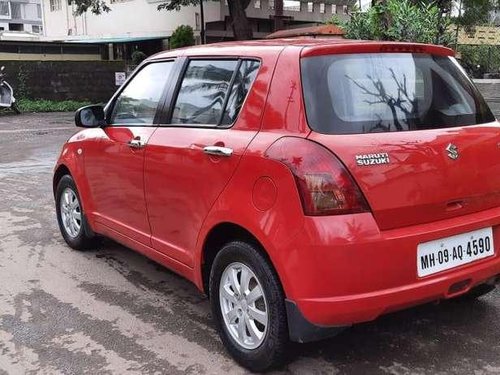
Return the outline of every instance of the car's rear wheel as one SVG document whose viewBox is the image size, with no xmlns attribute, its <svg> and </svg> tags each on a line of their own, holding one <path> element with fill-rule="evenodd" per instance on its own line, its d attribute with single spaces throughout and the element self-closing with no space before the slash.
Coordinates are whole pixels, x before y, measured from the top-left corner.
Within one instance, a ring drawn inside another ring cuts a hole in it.
<svg viewBox="0 0 500 375">
<path fill-rule="evenodd" d="M 243 366 L 253 371 L 264 371 L 280 365 L 284 362 L 286 349 L 288 342 L 288 332 L 284 294 L 276 273 L 264 256 L 257 250 L 256 246 L 243 242 L 236 241 L 227 244 L 217 255 L 212 266 L 210 277 L 210 297 L 213 315 L 215 319 L 220 336 L 229 353 Z"/>
<path fill-rule="evenodd" d="M 74 249 L 79 250 L 85 250 L 96 246 L 95 236 L 90 229 L 86 221 L 82 206 L 76 185 L 73 179 L 70 175 L 65 175 L 59 180 L 56 190 L 56 208 L 58 224 L 62 235 L 67 244 Z"/>
</svg>

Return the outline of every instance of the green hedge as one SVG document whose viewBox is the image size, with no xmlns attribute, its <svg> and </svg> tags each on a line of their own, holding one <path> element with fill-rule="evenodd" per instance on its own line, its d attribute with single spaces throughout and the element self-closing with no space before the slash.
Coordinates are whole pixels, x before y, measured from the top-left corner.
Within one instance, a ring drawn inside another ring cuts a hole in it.
<svg viewBox="0 0 500 375">
<path fill-rule="evenodd" d="M 75 101 L 71 100 L 61 101 L 43 100 L 19 99 L 17 102 L 21 112 L 74 112 L 79 108 L 83 106 L 92 104 L 88 102 Z"/>
</svg>

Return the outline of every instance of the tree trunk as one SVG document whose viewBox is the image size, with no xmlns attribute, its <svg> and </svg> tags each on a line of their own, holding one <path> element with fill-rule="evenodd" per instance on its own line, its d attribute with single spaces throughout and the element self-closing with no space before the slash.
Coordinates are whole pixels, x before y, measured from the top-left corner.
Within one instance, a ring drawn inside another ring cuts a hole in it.
<svg viewBox="0 0 500 375">
<path fill-rule="evenodd" d="M 232 25 L 235 40 L 248 40 L 253 38 L 253 34 L 252 30 L 251 25 L 246 15 L 246 10 L 251 0 L 228 0 L 228 4 Z"/>
<path fill-rule="evenodd" d="M 382 10 L 382 12 L 377 16 L 379 16 L 379 20 L 381 27 L 382 32 L 381 39 L 385 40 L 388 39 L 387 36 L 387 32 L 389 29 L 392 23 L 392 21 L 389 15 L 385 10 L 387 7 L 387 0 L 372 0 L 372 6 L 380 6 Z"/>
<path fill-rule="evenodd" d="M 203 1 L 205 0 L 200 0 L 200 20 L 201 24 L 200 33 L 201 44 L 206 44 L 206 31 L 204 13 L 204 6 Z"/>
<path fill-rule="evenodd" d="M 283 14 L 283 9 L 284 5 L 283 0 L 275 0 L 274 3 L 274 27 L 273 31 L 276 31 L 284 29 Z"/>
</svg>

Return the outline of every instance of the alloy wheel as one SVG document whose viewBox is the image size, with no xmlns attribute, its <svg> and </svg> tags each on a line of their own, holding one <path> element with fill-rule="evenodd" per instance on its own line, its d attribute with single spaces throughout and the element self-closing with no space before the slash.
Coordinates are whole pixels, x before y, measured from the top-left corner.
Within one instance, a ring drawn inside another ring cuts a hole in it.
<svg viewBox="0 0 500 375">
<path fill-rule="evenodd" d="M 60 199 L 60 204 L 61 220 L 66 234 L 72 238 L 76 238 L 80 233 L 82 225 L 82 214 L 80 204 L 78 198 L 76 194 L 70 187 L 64 189 Z"/>
<path fill-rule="evenodd" d="M 242 263 L 237 262 L 229 264 L 223 272 L 219 288 L 219 297 L 221 310 L 225 325 L 228 331 L 237 344 L 246 349 L 252 350 L 258 348 L 263 342 L 266 336 L 269 323 L 268 308 L 262 285 L 255 274 L 249 267 Z"/>
</svg>

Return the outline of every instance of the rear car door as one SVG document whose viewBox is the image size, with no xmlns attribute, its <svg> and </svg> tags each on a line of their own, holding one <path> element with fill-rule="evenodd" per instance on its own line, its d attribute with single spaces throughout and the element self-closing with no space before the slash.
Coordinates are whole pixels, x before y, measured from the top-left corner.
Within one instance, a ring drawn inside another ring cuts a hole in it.
<svg viewBox="0 0 500 375">
<path fill-rule="evenodd" d="M 234 58 L 220 59 L 185 59 L 180 82 L 172 94 L 171 107 L 164 125 L 160 126 L 149 140 L 146 153 L 145 170 L 146 199 L 152 233 L 152 244 L 155 249 L 189 266 L 194 264 L 193 252 L 201 226 L 210 209 L 232 176 L 242 155 L 260 127 L 261 109 L 264 105 L 267 83 L 262 80 L 255 82 L 261 64 L 258 60 Z M 252 90 L 252 85 L 264 88 L 264 92 Z"/>
<path fill-rule="evenodd" d="M 399 52 L 328 55 L 302 58 L 302 72 L 308 121 L 314 132 L 310 137 L 333 151 L 348 168 L 364 193 L 380 229 L 385 230 L 431 222 L 489 209 L 500 205 L 500 128 L 484 100 L 458 64 L 444 49 L 436 54 L 403 52 L 403 47 Z"/>
<path fill-rule="evenodd" d="M 144 244 L 150 245 L 150 232 L 144 196 L 144 159 L 145 147 L 155 130 L 155 119 L 159 105 L 164 95 L 174 61 L 163 61 L 146 64 L 138 71 L 112 101 L 108 109 L 109 114 L 108 125 L 101 129 L 98 142 L 85 156 L 86 171 L 94 204 L 96 222 Z"/>
</svg>

